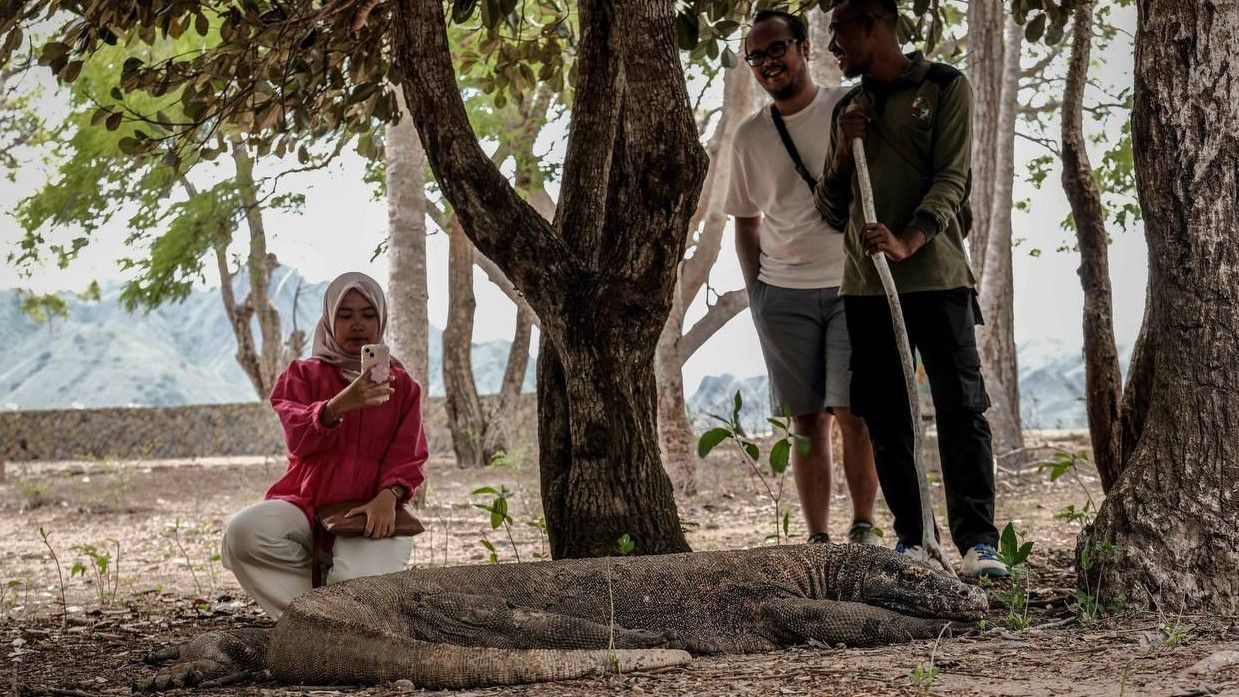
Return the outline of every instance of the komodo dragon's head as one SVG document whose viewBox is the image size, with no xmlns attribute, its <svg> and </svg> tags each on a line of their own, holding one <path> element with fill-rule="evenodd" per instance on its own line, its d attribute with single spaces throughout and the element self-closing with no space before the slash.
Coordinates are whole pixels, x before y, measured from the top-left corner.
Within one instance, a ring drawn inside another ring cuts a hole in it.
<svg viewBox="0 0 1239 697">
<path fill-rule="evenodd" d="M 966 621 L 983 619 L 988 607 L 986 594 L 982 589 L 968 585 L 943 573 L 933 571 L 890 550 L 874 546 L 845 545 L 838 548 L 838 565 L 835 572 L 836 586 L 842 599 L 851 599 L 914 616 Z"/>
</svg>

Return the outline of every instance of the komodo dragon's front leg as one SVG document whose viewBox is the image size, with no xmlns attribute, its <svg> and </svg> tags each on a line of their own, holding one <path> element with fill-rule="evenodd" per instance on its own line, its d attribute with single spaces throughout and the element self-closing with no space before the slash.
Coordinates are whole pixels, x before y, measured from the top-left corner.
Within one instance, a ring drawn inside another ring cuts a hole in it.
<svg viewBox="0 0 1239 697">
<path fill-rule="evenodd" d="M 147 656 L 146 663 L 174 662 L 159 670 L 153 678 L 136 681 L 134 688 L 141 690 L 163 690 L 198 685 L 225 685 L 264 677 L 266 670 L 266 657 L 270 633 L 268 629 L 242 628 L 234 630 L 209 632 L 198 636 L 186 643 L 161 649 Z"/>
</svg>

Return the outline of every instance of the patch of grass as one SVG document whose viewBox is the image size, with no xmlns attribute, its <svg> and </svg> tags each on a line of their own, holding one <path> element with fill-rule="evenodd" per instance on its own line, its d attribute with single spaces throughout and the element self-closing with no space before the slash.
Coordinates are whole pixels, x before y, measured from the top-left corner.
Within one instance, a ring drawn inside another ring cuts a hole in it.
<svg viewBox="0 0 1239 697">
<path fill-rule="evenodd" d="M 930 692 L 940 672 L 939 668 L 935 665 L 937 652 L 941 639 L 947 628 L 945 626 L 935 641 L 928 662 L 919 664 L 908 673 L 910 680 L 917 689 L 919 694 L 926 695 Z"/>
<path fill-rule="evenodd" d="M 92 579 L 98 603 L 100 608 L 109 607 L 115 604 L 119 585 L 120 544 L 118 540 L 108 540 L 98 547 L 88 544 L 75 545 L 70 549 L 86 557 L 87 563 L 77 561 L 71 566 L 70 578 L 80 575 L 85 579 Z M 107 541 L 114 545 L 115 558 L 107 548 Z"/>
<path fill-rule="evenodd" d="M 22 501 L 21 507 L 23 511 L 36 509 L 54 503 L 57 497 L 57 491 L 49 482 L 40 479 L 26 478 L 21 478 L 14 481 L 13 488 Z"/>
<path fill-rule="evenodd" d="M 493 471 L 499 470 L 522 471 L 530 461 L 531 451 L 530 446 L 523 444 L 509 450 L 499 450 L 492 455 L 486 468 Z"/>
</svg>

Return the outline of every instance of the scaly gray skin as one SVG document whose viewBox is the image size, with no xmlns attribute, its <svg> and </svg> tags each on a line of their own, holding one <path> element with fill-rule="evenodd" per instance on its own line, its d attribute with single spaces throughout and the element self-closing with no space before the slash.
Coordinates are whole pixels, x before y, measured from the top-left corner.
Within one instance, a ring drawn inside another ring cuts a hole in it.
<svg viewBox="0 0 1239 697">
<path fill-rule="evenodd" d="M 967 623 L 982 618 L 987 608 L 985 592 L 911 562 L 890 550 L 872 546 L 819 544 L 642 557 L 608 558 L 415 570 L 351 581 L 315 590 L 296 599 L 266 638 L 250 629 L 245 650 L 220 651 L 224 637 L 236 644 L 237 633 L 219 632 L 196 639 L 179 651 L 179 664 L 162 672 L 148 687 L 180 686 L 263 669 L 282 681 L 299 684 L 370 684 L 406 678 L 425 688 L 466 688 L 574 678 L 605 671 L 627 671 L 686 664 L 690 654 L 756 653 L 815 640 L 834 645 L 867 646 L 938 637 L 951 622 Z"/>
</svg>

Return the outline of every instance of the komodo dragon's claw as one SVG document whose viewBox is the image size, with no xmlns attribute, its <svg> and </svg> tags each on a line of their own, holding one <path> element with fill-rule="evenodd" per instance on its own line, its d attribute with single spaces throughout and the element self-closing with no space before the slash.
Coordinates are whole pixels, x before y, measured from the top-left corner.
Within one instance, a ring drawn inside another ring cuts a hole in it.
<svg viewBox="0 0 1239 697">
<path fill-rule="evenodd" d="M 154 677 L 136 680 L 132 686 L 139 691 L 160 691 L 197 685 L 220 686 L 260 677 L 264 671 L 268 630 L 253 628 L 211 632 L 199 636 L 186 643 L 162 648 L 151 653 L 144 659 L 148 663 L 155 664 L 171 660 L 176 663 L 160 668 Z"/>
</svg>

